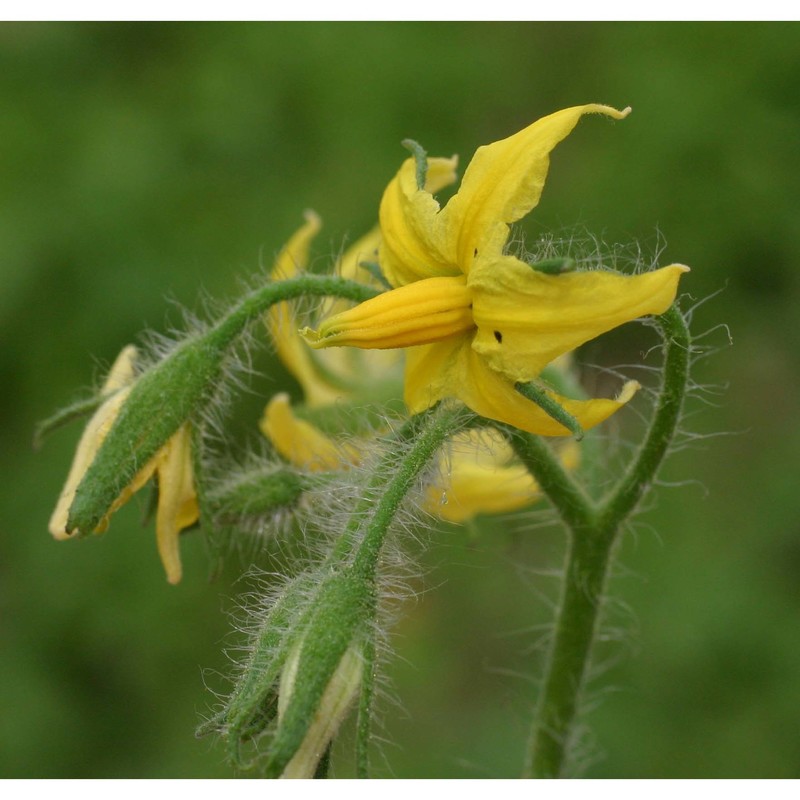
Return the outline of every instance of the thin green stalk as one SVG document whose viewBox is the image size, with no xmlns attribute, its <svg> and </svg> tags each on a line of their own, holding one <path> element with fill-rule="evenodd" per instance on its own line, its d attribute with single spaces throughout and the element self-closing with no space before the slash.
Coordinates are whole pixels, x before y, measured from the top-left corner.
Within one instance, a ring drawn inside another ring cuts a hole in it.
<svg viewBox="0 0 800 800">
<path fill-rule="evenodd" d="M 673 305 L 667 312 L 656 319 L 665 342 L 665 351 L 662 385 L 655 414 L 643 444 L 636 457 L 629 465 L 624 476 L 601 502 L 602 513 L 602 525 L 607 526 L 618 526 L 628 517 L 652 482 L 675 435 L 687 387 L 691 352 L 691 339 L 686 321 L 677 307 Z"/>
<path fill-rule="evenodd" d="M 339 538 L 331 554 L 331 561 L 338 562 L 355 547 L 356 551 L 353 563 L 368 569 L 381 547 L 387 531 L 400 504 L 423 468 L 447 438 L 466 424 L 467 417 L 462 409 L 445 409 L 434 407 L 411 418 L 389 438 L 390 445 L 387 453 L 376 466 L 351 514 L 343 536 Z M 413 442 L 399 461 L 397 449 Z"/>
<path fill-rule="evenodd" d="M 376 570 L 386 536 L 401 504 L 422 471 L 445 441 L 465 424 L 465 415 L 462 410 L 433 408 L 412 418 L 391 438 L 393 443 L 376 467 L 366 488 L 351 515 L 343 536 L 339 540 L 331 555 L 331 564 L 339 562 L 353 550 L 353 557 L 347 569 L 359 576 L 371 589 L 368 600 L 374 616 L 377 605 Z M 374 692 L 375 640 L 369 637 L 364 646 L 364 672 L 359 700 L 356 739 L 356 768 L 358 778 L 368 778 L 371 711 Z M 397 446 L 405 449 L 398 458 Z"/>
<path fill-rule="evenodd" d="M 618 483 L 599 504 L 595 505 L 566 473 L 548 447 L 535 437 L 506 429 L 512 446 L 554 504 L 568 528 L 570 538 L 562 595 L 553 638 L 537 707 L 525 772 L 526 777 L 552 778 L 563 775 L 575 720 L 596 634 L 609 567 L 620 530 L 653 480 L 675 434 L 688 381 L 690 354 L 690 338 L 686 323 L 678 308 L 674 306 L 657 319 L 664 341 L 663 382 L 654 416 L 646 436 L 637 454 Z"/>
<path fill-rule="evenodd" d="M 516 454 L 534 477 L 542 490 L 551 501 L 562 519 L 570 529 L 587 525 L 593 520 L 594 508 L 591 500 L 582 487 L 566 470 L 551 448 L 539 437 L 504 424 L 501 429 L 508 439 Z"/>
<path fill-rule="evenodd" d="M 233 342 L 241 333 L 250 321 L 264 313 L 274 304 L 303 297 L 336 297 L 350 300 L 354 302 L 362 302 L 377 295 L 380 291 L 357 282 L 336 277 L 310 274 L 305 274 L 290 279 L 270 282 L 248 294 L 212 328 L 212 336 L 217 346 L 225 347 Z"/>
<path fill-rule="evenodd" d="M 365 779 L 369 777 L 369 748 L 372 720 L 372 708 L 374 697 L 376 661 L 376 648 L 374 639 L 370 639 L 365 643 L 363 651 L 364 667 L 362 681 L 359 693 L 355 748 L 355 758 L 356 778 Z"/>
</svg>

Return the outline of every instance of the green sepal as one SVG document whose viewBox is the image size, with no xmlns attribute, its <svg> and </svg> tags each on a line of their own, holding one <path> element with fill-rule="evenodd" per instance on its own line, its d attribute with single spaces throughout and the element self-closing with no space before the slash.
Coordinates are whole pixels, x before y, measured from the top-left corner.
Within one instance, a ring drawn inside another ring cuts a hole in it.
<svg viewBox="0 0 800 800">
<path fill-rule="evenodd" d="M 362 261 L 358 265 L 369 273 L 375 280 L 388 290 L 390 290 L 394 288 L 385 277 L 379 263 L 368 261 Z"/>
<path fill-rule="evenodd" d="M 207 334 L 186 340 L 164 359 L 138 378 L 113 425 L 78 487 L 69 515 L 67 530 L 82 535 L 90 534 L 108 512 L 114 501 L 166 442 L 211 396 L 219 380 L 225 349 L 217 344 L 216 329 Z"/>
<path fill-rule="evenodd" d="M 527 399 L 535 403 L 548 415 L 567 429 L 579 441 L 583 438 L 584 432 L 580 424 L 575 417 L 568 412 L 555 400 L 541 388 L 532 383 L 517 383 L 514 388 Z"/>
<path fill-rule="evenodd" d="M 410 151 L 414 157 L 416 165 L 416 180 L 418 189 L 423 190 L 426 184 L 428 164 L 427 163 L 427 153 L 419 143 L 411 139 L 404 139 L 401 143 L 403 147 Z"/>
<path fill-rule="evenodd" d="M 314 585 L 309 574 L 304 574 L 291 581 L 263 619 L 250 645 L 250 653 L 232 693 L 221 710 L 197 729 L 196 736 L 217 732 L 226 737 L 230 761 L 240 767 L 245 766 L 241 756 L 241 745 L 264 732 L 273 722 L 277 714 L 277 690 L 280 677 L 290 650 L 303 631 L 297 623 Z"/>
<path fill-rule="evenodd" d="M 556 275 L 574 271 L 577 267 L 577 263 L 574 259 L 567 257 L 556 257 L 534 262 L 529 262 L 529 266 L 533 269 L 544 274 Z"/>
<path fill-rule="evenodd" d="M 87 416 L 97 409 L 112 394 L 97 394 L 86 399 L 77 401 L 58 411 L 36 425 L 33 440 L 33 448 L 39 450 L 47 436 L 57 429 L 66 425 L 74 420 Z"/>
</svg>

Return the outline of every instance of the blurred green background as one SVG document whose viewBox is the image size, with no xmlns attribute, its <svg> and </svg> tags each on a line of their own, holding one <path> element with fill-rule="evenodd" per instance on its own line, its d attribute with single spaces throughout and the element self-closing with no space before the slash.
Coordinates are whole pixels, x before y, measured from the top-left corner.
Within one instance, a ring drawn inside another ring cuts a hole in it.
<svg viewBox="0 0 800 800">
<path fill-rule="evenodd" d="M 192 735 L 225 666 L 230 622 L 247 559 L 233 559 L 221 581 L 209 584 L 202 536 L 188 536 L 183 549 L 187 573 L 180 587 L 167 586 L 136 502 L 117 514 L 106 537 L 57 545 L 46 527 L 81 428 L 58 431 L 37 454 L 31 448 L 33 425 L 97 380 L 118 351 L 147 327 L 160 332 L 181 321 L 176 304 L 200 311 L 199 293 L 231 299 L 241 278 L 268 264 L 310 206 L 326 223 L 317 252 L 323 260 L 374 223 L 381 191 L 405 155 L 398 142 L 410 135 L 435 154 L 463 156 L 559 108 L 593 101 L 635 108 L 624 124 L 589 118 L 556 150 L 544 199 L 525 227 L 531 235 L 579 223 L 611 243 L 639 240 L 652 249 L 660 229 L 669 244 L 660 262 L 681 261 L 694 268 L 681 285 L 695 300 L 724 289 L 695 313 L 696 332 L 728 322 L 734 344 L 721 329 L 706 339 L 721 351 L 697 366 L 699 382 L 730 384 L 716 408 L 693 404 L 692 430 L 729 433 L 674 456 L 663 476 L 684 486 L 660 489 L 621 550 L 624 574 L 611 586 L 626 633 L 594 695 L 599 702 L 587 717 L 596 747 L 584 774 L 597 777 L 800 777 L 800 492 L 797 488 L 800 212 L 800 28 L 794 24 L 13 24 L 0 27 L 0 397 L 3 527 L 0 540 L 0 777 L 229 777 L 220 747 Z M 399 704 L 383 706 L 386 738 L 378 773 L 403 777 L 514 777 L 520 770 L 533 689 L 534 644 L 555 586 L 530 569 L 559 562 L 560 533 L 534 529 L 535 516 L 523 516 L 510 525 L 436 531 L 393 641 L 400 657 L 387 669 Z M 610 339 L 611 361 L 641 361 L 647 332 L 633 326 Z"/>
</svg>

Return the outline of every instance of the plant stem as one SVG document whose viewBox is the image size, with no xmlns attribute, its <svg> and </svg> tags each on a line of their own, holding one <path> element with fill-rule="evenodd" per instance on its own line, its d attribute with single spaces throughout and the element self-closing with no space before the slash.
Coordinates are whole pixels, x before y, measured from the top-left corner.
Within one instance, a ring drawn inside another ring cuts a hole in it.
<svg viewBox="0 0 800 800">
<path fill-rule="evenodd" d="M 525 771 L 525 777 L 553 778 L 562 776 L 573 734 L 574 724 L 597 630 L 606 580 L 620 530 L 652 482 L 675 434 L 687 385 L 690 356 L 690 338 L 686 323 L 678 308 L 674 306 L 657 319 L 664 341 L 663 381 L 654 417 L 640 449 L 617 484 L 598 505 L 593 503 L 562 467 L 550 449 L 539 439 L 515 430 L 504 429 L 516 452 L 553 503 L 570 532 L 564 582 L 554 635 L 545 669 L 544 680 L 538 702 Z"/>
<path fill-rule="evenodd" d="M 368 601 L 373 617 L 377 608 L 377 568 L 384 542 L 400 506 L 422 471 L 445 441 L 465 424 L 467 417 L 461 409 L 448 409 L 439 407 L 430 409 L 413 417 L 390 439 L 391 443 L 384 455 L 375 467 L 372 476 L 352 513 L 344 534 L 339 540 L 331 555 L 331 564 L 350 554 L 354 554 L 348 568 L 358 575 L 372 588 Z M 356 737 L 356 769 L 358 778 L 367 778 L 369 771 L 369 749 L 376 652 L 375 638 L 369 638 L 364 645 L 364 670 L 358 706 L 358 717 Z"/>
<path fill-rule="evenodd" d="M 570 530 L 570 544 L 559 614 L 531 739 L 529 760 L 525 773 L 525 777 L 548 778 L 560 777 L 569 748 L 571 734 L 596 632 L 606 578 L 616 531 L 611 531 L 601 535 L 591 526 Z"/>
<path fill-rule="evenodd" d="M 272 281 L 246 295 L 208 332 L 218 346 L 225 347 L 234 341 L 241 333 L 250 321 L 267 311 L 274 304 L 303 297 L 336 297 L 361 302 L 378 295 L 381 291 L 354 281 L 331 276 L 306 274 L 280 281 Z"/>
</svg>

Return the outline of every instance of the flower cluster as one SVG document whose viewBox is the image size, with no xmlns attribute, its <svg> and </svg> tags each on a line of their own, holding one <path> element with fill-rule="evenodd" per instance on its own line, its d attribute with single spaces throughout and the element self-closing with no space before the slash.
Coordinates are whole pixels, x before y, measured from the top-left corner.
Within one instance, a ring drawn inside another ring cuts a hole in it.
<svg viewBox="0 0 800 800">
<path fill-rule="evenodd" d="M 268 279 L 205 330 L 192 334 L 147 369 L 133 346 L 124 348 L 100 390 L 49 525 L 57 540 L 105 532 L 112 514 L 153 478 L 157 487 L 156 533 L 158 549 L 169 583 L 181 581 L 180 534 L 198 523 L 209 533 L 223 527 L 237 536 L 245 518 L 280 508 L 295 520 L 304 540 L 317 542 L 299 565 L 286 565 L 287 576 L 256 616 L 247 657 L 229 698 L 203 728 L 227 738 L 233 762 L 246 766 L 241 747 L 254 742 L 270 776 L 312 776 L 323 768 L 337 726 L 355 703 L 359 710 L 359 773 L 367 773 L 366 745 L 379 639 L 386 552 L 402 509 L 417 509 L 416 522 L 433 517 L 460 525 L 478 516 L 514 512 L 540 500 L 546 492 L 568 521 L 571 499 L 559 505 L 558 492 L 588 457 L 576 440 L 630 402 L 640 385 L 626 381 L 615 399 L 568 396 L 576 381 L 571 353 L 586 342 L 629 321 L 670 310 L 686 267 L 678 264 L 630 275 L 603 268 L 586 269 L 568 259 L 529 260 L 509 253 L 510 228 L 539 204 L 553 150 L 587 113 L 623 120 L 629 111 L 593 104 L 564 109 L 474 153 L 456 193 L 442 207 L 435 195 L 457 182 L 457 158 L 430 158 L 415 141 L 405 143 L 412 152 L 389 183 L 380 202 L 377 226 L 343 252 L 325 276 L 309 271 L 311 248 L 322 222 L 312 211 L 279 253 Z M 256 321 L 263 322 L 272 348 L 298 387 L 280 387 L 267 399 L 259 426 L 270 453 L 227 475 L 222 486 L 202 433 L 233 352 Z M 341 491 L 346 512 L 336 515 L 319 498 Z M 296 299 L 318 298 L 314 311 L 303 310 Z M 541 450 L 536 436 L 556 438 Z"/>
</svg>

